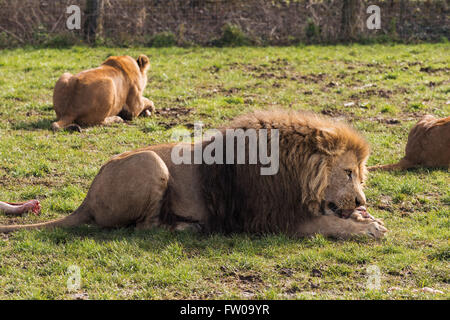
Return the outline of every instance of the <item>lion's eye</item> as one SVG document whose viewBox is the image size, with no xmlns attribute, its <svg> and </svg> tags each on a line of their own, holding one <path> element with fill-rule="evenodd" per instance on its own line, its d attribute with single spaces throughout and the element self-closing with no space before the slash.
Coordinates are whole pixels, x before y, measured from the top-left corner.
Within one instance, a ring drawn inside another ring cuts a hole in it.
<svg viewBox="0 0 450 320">
<path fill-rule="evenodd" d="M 352 177 L 352 170 L 345 170 L 345 171 L 347 174 L 349 179 L 353 178 Z"/>
</svg>

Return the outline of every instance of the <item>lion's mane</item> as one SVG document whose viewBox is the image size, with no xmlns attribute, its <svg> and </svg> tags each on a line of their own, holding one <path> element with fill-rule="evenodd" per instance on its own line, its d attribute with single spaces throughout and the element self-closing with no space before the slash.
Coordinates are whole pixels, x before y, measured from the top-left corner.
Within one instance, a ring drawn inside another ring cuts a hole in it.
<svg viewBox="0 0 450 320">
<path fill-rule="evenodd" d="M 357 157 L 361 173 L 366 174 L 365 163 L 369 154 L 369 147 L 365 140 L 353 129 L 341 122 L 333 121 L 309 112 L 281 111 L 258 111 L 236 118 L 227 128 L 258 129 L 279 129 L 279 172 L 274 175 L 260 175 L 260 164 L 214 164 L 201 166 L 203 190 L 209 214 L 205 228 L 206 232 L 246 232 L 257 233 L 276 232 L 293 233 L 301 222 L 321 213 L 323 204 L 323 195 L 328 183 L 328 175 L 336 157 L 352 149 Z"/>
</svg>

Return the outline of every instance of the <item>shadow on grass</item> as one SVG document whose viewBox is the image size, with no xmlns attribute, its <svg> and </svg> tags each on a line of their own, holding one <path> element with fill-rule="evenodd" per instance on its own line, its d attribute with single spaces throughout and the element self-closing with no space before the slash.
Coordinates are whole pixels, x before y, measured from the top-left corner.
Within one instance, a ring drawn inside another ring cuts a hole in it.
<svg viewBox="0 0 450 320">
<path fill-rule="evenodd" d="M 448 172 L 449 169 L 444 167 L 426 167 L 419 166 L 415 167 L 401 170 L 394 170 L 390 171 L 376 170 L 370 172 L 372 175 L 376 173 L 383 173 L 398 177 L 404 176 L 408 174 L 414 173 L 419 174 L 429 174 L 433 172 Z"/>
<path fill-rule="evenodd" d="M 30 122 L 28 121 L 23 121 L 16 123 L 13 124 L 12 127 L 15 130 L 25 130 L 29 131 L 46 130 L 51 130 L 51 125 L 54 121 L 55 120 L 47 119 L 38 119 L 40 120 Z"/>
<path fill-rule="evenodd" d="M 208 234 L 196 233 L 188 231 L 179 231 L 175 232 L 160 228 L 145 231 L 141 230 L 136 230 L 132 227 L 116 229 L 105 229 L 95 226 L 82 226 L 71 228 L 59 228 L 51 230 L 43 230 L 32 233 L 36 240 L 43 241 L 47 241 L 57 245 L 66 245 L 82 241 L 86 239 L 90 239 L 100 244 L 105 244 L 111 242 L 119 242 L 125 245 L 131 245 L 147 251 L 159 252 L 176 243 L 182 244 L 184 251 L 188 254 L 200 254 L 204 251 L 207 256 L 211 251 L 227 253 L 232 252 L 246 253 L 250 250 L 257 254 L 261 254 L 266 251 L 268 246 L 275 248 L 279 248 L 294 245 L 300 249 L 315 248 L 323 247 L 326 244 L 342 242 L 344 240 L 328 239 L 320 235 L 312 238 L 296 238 L 288 236 L 284 234 L 268 234 L 264 235 L 242 234 L 233 234 L 229 235 L 217 234 Z M 346 242 L 370 243 L 370 241 L 365 239 L 346 240 Z"/>
</svg>

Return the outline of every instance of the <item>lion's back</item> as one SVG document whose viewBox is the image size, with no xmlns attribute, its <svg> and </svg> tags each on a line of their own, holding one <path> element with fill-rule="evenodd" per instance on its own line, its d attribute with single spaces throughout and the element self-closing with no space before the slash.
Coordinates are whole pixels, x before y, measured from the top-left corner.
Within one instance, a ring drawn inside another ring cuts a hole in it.
<svg viewBox="0 0 450 320">
<path fill-rule="evenodd" d="M 412 128 L 408 138 L 405 159 L 415 164 L 423 165 L 429 167 L 448 167 L 450 163 L 450 117 L 438 119 L 430 115 L 426 115 Z"/>
</svg>

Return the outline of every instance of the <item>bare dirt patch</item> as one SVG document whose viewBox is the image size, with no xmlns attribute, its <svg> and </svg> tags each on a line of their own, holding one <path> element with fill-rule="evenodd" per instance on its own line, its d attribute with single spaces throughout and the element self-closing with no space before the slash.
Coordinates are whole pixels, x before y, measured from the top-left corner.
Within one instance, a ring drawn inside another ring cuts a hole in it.
<svg viewBox="0 0 450 320">
<path fill-rule="evenodd" d="M 192 109 L 185 108 L 181 107 L 174 107 L 172 108 L 167 108 L 157 109 L 155 113 L 158 115 L 165 116 L 163 117 L 179 118 L 182 116 L 184 116 L 190 114 L 192 111 Z"/>
<path fill-rule="evenodd" d="M 393 96 L 393 92 L 392 90 L 378 89 L 370 89 L 357 93 L 353 94 L 349 97 L 353 99 L 362 98 L 368 98 L 372 96 L 378 96 L 384 98 L 391 98 L 392 94 Z"/>
<path fill-rule="evenodd" d="M 401 123 L 402 122 L 398 119 L 394 118 L 389 118 L 375 117 L 372 117 L 367 119 L 367 120 L 372 121 L 377 121 L 377 122 L 386 124 L 391 125 L 396 125 Z"/>
<path fill-rule="evenodd" d="M 329 76 L 324 73 L 318 73 L 302 74 L 295 70 L 295 68 L 291 65 L 287 59 L 283 59 L 279 58 L 279 59 L 269 61 L 272 64 L 262 64 L 258 65 L 235 63 L 229 64 L 230 69 L 240 69 L 250 74 L 254 77 L 260 79 L 265 79 L 288 80 L 301 82 L 308 83 L 318 83 L 323 81 Z"/>
<path fill-rule="evenodd" d="M 321 114 L 337 119 L 345 119 L 349 120 L 353 119 L 354 115 L 353 113 L 349 113 L 339 110 L 332 108 L 326 108 L 321 110 Z"/>
<path fill-rule="evenodd" d="M 192 128 L 194 127 L 193 123 L 190 123 L 187 119 L 193 111 L 193 109 L 186 108 L 182 107 L 175 107 L 171 108 L 165 107 L 167 108 L 157 109 L 155 114 L 164 118 L 166 121 L 159 121 L 158 124 L 166 129 L 170 129 L 171 128 L 179 125 L 183 125 L 188 128 Z"/>
<path fill-rule="evenodd" d="M 441 68 L 434 68 L 430 66 L 426 67 L 421 67 L 420 70 L 422 72 L 430 73 L 445 72 L 449 72 L 450 70 L 450 68 L 445 67 Z"/>
</svg>

